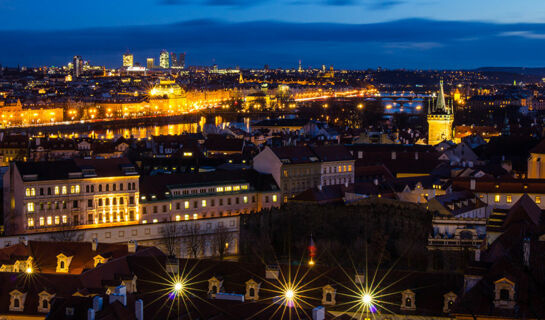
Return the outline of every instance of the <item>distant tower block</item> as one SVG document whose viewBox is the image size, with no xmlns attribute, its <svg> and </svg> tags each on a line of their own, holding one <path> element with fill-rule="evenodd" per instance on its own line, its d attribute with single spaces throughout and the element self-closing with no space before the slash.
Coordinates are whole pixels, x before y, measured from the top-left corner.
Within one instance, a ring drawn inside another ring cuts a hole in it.
<svg viewBox="0 0 545 320">
<path fill-rule="evenodd" d="M 161 68 L 168 69 L 170 66 L 170 56 L 168 51 L 164 50 L 160 53 L 160 55 L 159 64 Z"/>
<path fill-rule="evenodd" d="M 302 72 L 302 63 L 300 59 L 299 61 L 298 72 Z"/>
<path fill-rule="evenodd" d="M 147 69 L 153 69 L 154 67 L 154 58 L 147 58 L 146 63 L 147 61 Z"/>
<path fill-rule="evenodd" d="M 445 140 L 453 140 L 453 131 L 452 129 L 454 118 L 452 107 L 447 105 L 445 99 L 443 87 L 443 82 L 441 79 L 439 94 L 435 104 L 432 109 L 428 108 L 428 115 L 427 120 L 429 128 L 428 133 L 428 145 L 435 145 L 440 143 Z"/>
<path fill-rule="evenodd" d="M 133 67 L 134 61 L 134 59 L 133 54 L 127 51 L 123 56 L 123 66 L 126 67 Z"/>
</svg>

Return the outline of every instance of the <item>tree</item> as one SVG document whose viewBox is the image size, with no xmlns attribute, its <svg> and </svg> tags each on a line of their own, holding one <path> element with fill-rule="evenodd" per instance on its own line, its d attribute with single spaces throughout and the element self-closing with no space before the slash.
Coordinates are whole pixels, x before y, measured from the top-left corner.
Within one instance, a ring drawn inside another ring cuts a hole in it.
<svg viewBox="0 0 545 320">
<path fill-rule="evenodd" d="M 202 251 L 204 246 L 203 245 L 203 237 L 200 231 L 199 224 L 194 222 L 190 223 L 187 229 L 187 232 L 184 237 L 187 251 L 188 255 L 196 259 Z"/>
<path fill-rule="evenodd" d="M 165 248 L 168 256 L 176 256 L 178 251 L 177 248 L 178 241 L 180 236 L 179 227 L 176 223 L 170 222 L 164 226 L 161 230 L 161 237 L 162 235 L 161 241 Z"/>
<path fill-rule="evenodd" d="M 225 254 L 228 248 L 229 242 L 231 242 L 233 238 L 232 232 L 227 228 L 222 225 L 218 225 L 214 230 L 214 234 L 212 236 L 212 246 L 213 252 L 219 256 L 220 260 L 223 260 Z"/>
</svg>

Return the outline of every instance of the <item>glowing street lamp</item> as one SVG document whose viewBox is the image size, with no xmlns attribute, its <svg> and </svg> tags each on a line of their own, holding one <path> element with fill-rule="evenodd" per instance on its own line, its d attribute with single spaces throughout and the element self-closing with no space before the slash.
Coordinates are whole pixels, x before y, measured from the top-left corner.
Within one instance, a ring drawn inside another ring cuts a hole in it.
<svg viewBox="0 0 545 320">
<path fill-rule="evenodd" d="M 184 288 L 183 289 L 183 284 L 180 282 L 176 282 L 174 285 L 174 290 L 176 293 L 180 293 L 182 292 Z"/>
<path fill-rule="evenodd" d="M 33 272 L 33 271 L 32 267 L 27 267 L 25 271 L 27 274 L 32 274 Z"/>
<path fill-rule="evenodd" d="M 288 303 L 291 302 L 293 302 L 295 297 L 295 293 L 293 289 L 287 289 L 284 294 L 285 298 Z"/>
<path fill-rule="evenodd" d="M 368 306 L 372 305 L 373 299 L 371 295 L 367 293 L 366 293 L 362 295 L 361 300 L 364 305 Z"/>
</svg>

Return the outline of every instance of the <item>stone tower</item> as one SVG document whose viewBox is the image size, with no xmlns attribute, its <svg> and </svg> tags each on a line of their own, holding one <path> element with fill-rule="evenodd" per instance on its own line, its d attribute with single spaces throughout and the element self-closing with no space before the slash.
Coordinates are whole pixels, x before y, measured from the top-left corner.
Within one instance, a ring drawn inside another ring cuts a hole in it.
<svg viewBox="0 0 545 320">
<path fill-rule="evenodd" d="M 452 129 L 454 118 L 452 107 L 449 107 L 446 103 L 443 88 L 443 82 L 441 79 L 440 84 L 440 90 L 435 104 L 432 108 L 428 107 L 428 113 L 427 120 L 429 129 L 428 130 L 428 145 L 435 145 L 445 140 L 453 140 L 453 129 Z"/>
</svg>

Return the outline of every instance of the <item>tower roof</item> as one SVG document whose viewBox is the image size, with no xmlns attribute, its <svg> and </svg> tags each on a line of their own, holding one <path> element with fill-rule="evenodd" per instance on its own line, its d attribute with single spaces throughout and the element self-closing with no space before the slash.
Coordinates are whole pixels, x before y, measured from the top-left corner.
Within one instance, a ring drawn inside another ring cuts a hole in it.
<svg viewBox="0 0 545 320">
<path fill-rule="evenodd" d="M 440 83 L 440 88 L 436 103 L 432 111 L 433 114 L 449 114 L 452 112 L 451 111 L 448 105 L 447 107 L 443 86 L 443 80 L 441 80 Z"/>
</svg>

